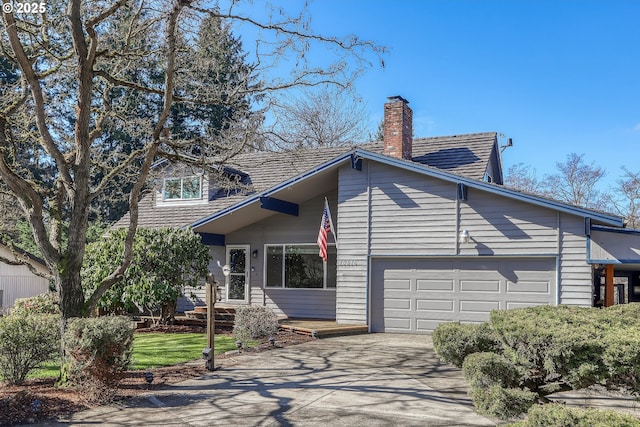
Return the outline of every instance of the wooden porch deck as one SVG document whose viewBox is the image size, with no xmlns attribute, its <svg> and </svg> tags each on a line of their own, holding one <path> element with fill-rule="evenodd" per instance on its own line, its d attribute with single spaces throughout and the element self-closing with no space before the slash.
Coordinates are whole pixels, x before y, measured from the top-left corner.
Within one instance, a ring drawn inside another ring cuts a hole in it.
<svg viewBox="0 0 640 427">
<path fill-rule="evenodd" d="M 319 319 L 283 318 L 285 319 L 279 319 L 280 329 L 289 330 L 293 332 L 313 336 L 319 338 L 333 336 L 359 334 L 364 334 L 368 333 L 368 325 L 351 325 L 337 324 L 335 320 Z"/>
</svg>

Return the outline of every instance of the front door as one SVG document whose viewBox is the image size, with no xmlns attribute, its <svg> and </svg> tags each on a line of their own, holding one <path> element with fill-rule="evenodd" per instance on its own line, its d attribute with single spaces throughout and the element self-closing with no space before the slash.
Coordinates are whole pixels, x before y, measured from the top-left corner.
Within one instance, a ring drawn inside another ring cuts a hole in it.
<svg viewBox="0 0 640 427">
<path fill-rule="evenodd" d="M 234 245 L 232 246 L 227 246 L 227 257 L 226 262 L 230 269 L 230 274 L 226 279 L 227 301 L 238 303 L 248 303 L 249 283 L 249 245 Z"/>
</svg>

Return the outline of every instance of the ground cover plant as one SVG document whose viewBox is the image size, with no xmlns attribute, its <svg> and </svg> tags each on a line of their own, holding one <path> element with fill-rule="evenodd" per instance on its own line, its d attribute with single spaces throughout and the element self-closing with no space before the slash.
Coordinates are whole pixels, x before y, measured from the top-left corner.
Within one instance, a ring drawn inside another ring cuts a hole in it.
<svg viewBox="0 0 640 427">
<path fill-rule="evenodd" d="M 443 360 L 462 368 L 466 379 L 470 384 L 470 394 L 479 413 L 505 419 L 516 417 L 537 404 L 550 403 L 549 396 L 557 392 L 581 389 L 596 385 L 640 396 L 640 304 L 628 304 L 602 309 L 561 306 L 544 306 L 491 312 L 489 321 L 482 325 L 464 325 L 453 323 L 440 325 L 433 333 L 434 349 Z"/>
</svg>

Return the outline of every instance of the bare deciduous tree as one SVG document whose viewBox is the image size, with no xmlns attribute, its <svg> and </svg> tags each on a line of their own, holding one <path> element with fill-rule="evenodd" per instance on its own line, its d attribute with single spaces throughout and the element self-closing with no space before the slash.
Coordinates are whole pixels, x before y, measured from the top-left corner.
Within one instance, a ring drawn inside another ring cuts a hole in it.
<svg viewBox="0 0 640 427">
<path fill-rule="evenodd" d="M 541 183 L 537 177 L 536 170 L 529 165 L 525 165 L 524 163 L 519 163 L 512 166 L 508 169 L 504 184 L 506 186 L 516 190 L 534 194 L 542 194 L 543 192 Z"/>
<path fill-rule="evenodd" d="M 617 186 L 612 190 L 607 199 L 610 205 L 615 209 L 617 213 L 625 217 L 626 221 L 628 227 L 636 229 L 640 228 L 640 172 L 631 172 L 626 167 L 622 167 L 623 175 L 617 182 Z"/>
<path fill-rule="evenodd" d="M 557 162 L 556 167 L 559 173 L 545 177 L 543 190 L 545 194 L 557 200 L 572 204 L 572 205 L 598 209 L 603 207 L 603 201 L 602 196 L 598 189 L 597 184 L 606 174 L 605 170 L 594 163 L 586 164 L 583 159 L 585 154 L 580 154 L 572 153 L 567 156 L 567 161 L 563 163 Z"/>
<path fill-rule="evenodd" d="M 362 101 L 349 91 L 336 86 L 324 86 L 316 91 L 307 88 L 301 91 L 297 96 L 285 99 L 283 103 L 276 105 L 271 111 L 275 121 L 271 128 L 271 142 L 274 148 L 307 148 L 323 146 L 341 146 L 364 142 L 367 138 L 368 119 Z"/>
<path fill-rule="evenodd" d="M 3 14 L 4 29 L 0 37 L 0 49 L 16 71 L 18 78 L 4 87 L 0 94 L 0 175 L 29 221 L 38 247 L 54 278 L 64 318 L 84 315 L 94 307 L 102 294 L 121 278 L 130 262 L 133 239 L 137 226 L 138 202 L 153 163 L 161 157 L 178 162 L 191 162 L 203 168 L 218 164 L 247 149 L 260 137 L 262 110 L 226 118 L 217 132 L 195 142 L 190 138 L 170 134 L 173 106 L 216 105 L 231 110 L 244 108 L 249 97 L 268 107 L 282 90 L 303 86 L 309 87 L 336 81 L 348 86 L 347 76 L 356 76 L 368 63 L 366 56 L 380 53 L 379 48 L 354 36 L 339 38 L 315 34 L 309 28 L 309 19 L 304 10 L 298 16 L 289 16 L 282 11 L 259 18 L 238 11 L 241 2 L 125 0 L 49 0 L 43 13 Z M 130 219 L 121 264 L 96 287 L 94 293 L 85 299 L 80 274 L 85 252 L 88 221 L 92 202 L 115 183 L 128 182 Z M 202 25 L 210 17 L 221 18 L 228 26 L 235 22 L 250 26 L 272 36 L 258 39 L 250 56 L 251 66 L 238 70 L 233 81 L 210 81 L 219 68 L 214 52 L 197 47 L 197 41 L 207 40 L 207 27 Z M 318 67 L 305 62 L 307 50 L 319 47 L 331 48 L 335 63 Z M 288 74 L 269 80 L 266 74 L 281 58 L 297 58 Z M 113 144 L 108 135 L 116 131 L 122 133 L 121 144 Z"/>
</svg>

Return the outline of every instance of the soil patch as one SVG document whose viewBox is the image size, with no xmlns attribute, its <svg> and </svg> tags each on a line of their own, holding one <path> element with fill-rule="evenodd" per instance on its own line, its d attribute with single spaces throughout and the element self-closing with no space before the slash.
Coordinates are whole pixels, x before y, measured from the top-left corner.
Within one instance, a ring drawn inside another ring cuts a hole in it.
<svg viewBox="0 0 640 427">
<path fill-rule="evenodd" d="M 53 421 L 68 417 L 75 412 L 108 403 L 104 401 L 96 403 L 87 399 L 86 393 L 72 388 L 63 388 L 55 387 L 55 378 L 46 379 L 28 380 L 20 386 L 9 386 L 5 384 L 0 386 L 0 426 L 5 426 Z M 201 364 L 190 362 L 183 364 L 144 371 L 128 371 L 118 384 L 117 388 L 111 392 L 109 398 L 113 400 L 122 400 L 141 394 L 150 390 L 154 390 L 208 373 L 202 360 Z M 275 347 L 265 339 L 252 349 L 244 349 L 242 353 L 256 353 L 311 341 L 313 338 L 288 331 L 281 331 L 276 335 Z M 138 330 L 136 333 L 154 332 L 175 333 L 204 333 L 206 328 L 199 326 L 175 326 L 167 325 Z M 152 372 L 154 381 L 149 384 L 144 372 Z M 230 329 L 221 329 L 215 334 L 230 334 Z M 229 355 L 216 355 L 216 359 L 229 357 Z"/>
</svg>

